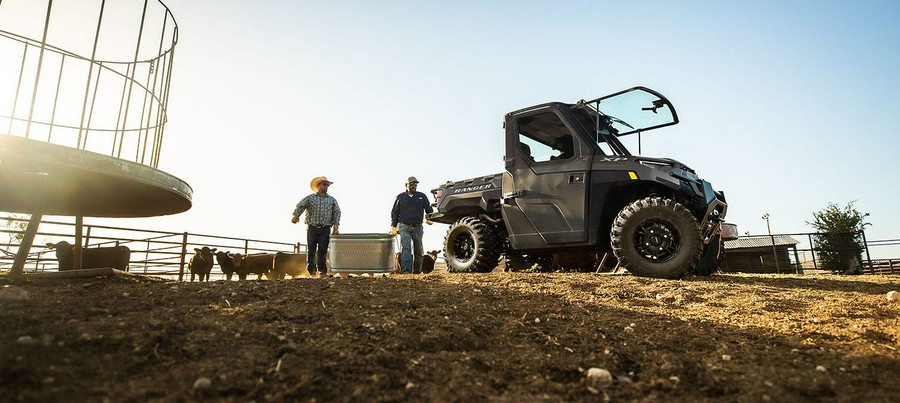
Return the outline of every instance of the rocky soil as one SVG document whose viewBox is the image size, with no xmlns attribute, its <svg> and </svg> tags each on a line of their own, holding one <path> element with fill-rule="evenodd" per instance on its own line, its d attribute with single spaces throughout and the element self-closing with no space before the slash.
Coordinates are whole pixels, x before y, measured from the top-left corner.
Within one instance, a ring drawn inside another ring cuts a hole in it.
<svg viewBox="0 0 900 403">
<path fill-rule="evenodd" d="M 899 276 L 777 276 L 719 275 L 670 281 L 624 275 L 509 273 L 469 274 L 434 273 L 380 277 L 301 278 L 279 281 L 185 283 L 127 274 L 113 274 L 71 279 L 32 275 L 20 279 L 0 274 L 0 382 L 3 401 L 316 401 L 320 402 L 353 401 L 796 401 L 889 402 L 900 397 L 900 303 L 886 299 L 887 292 L 900 289 Z"/>
</svg>

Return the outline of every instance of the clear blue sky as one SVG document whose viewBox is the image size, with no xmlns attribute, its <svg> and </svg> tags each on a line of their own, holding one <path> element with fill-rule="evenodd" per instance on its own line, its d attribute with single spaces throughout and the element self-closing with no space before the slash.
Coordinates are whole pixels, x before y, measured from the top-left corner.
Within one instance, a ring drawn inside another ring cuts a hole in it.
<svg viewBox="0 0 900 403">
<path fill-rule="evenodd" d="M 548 101 L 574 102 L 642 84 L 660 92 L 673 101 L 682 123 L 643 136 L 643 155 L 678 158 L 726 193 L 729 204 L 727 221 L 737 224 L 740 233 L 766 234 L 765 212 L 770 214 L 772 233 L 811 232 L 812 213 L 833 202 L 870 213 L 868 239 L 900 238 L 899 191 L 893 178 L 900 153 L 900 112 L 891 100 L 900 92 L 900 1 L 701 1 L 557 2 L 535 1 L 236 1 L 166 0 L 180 27 L 161 169 L 187 181 L 194 189 L 194 207 L 184 214 L 129 222 L 139 227 L 305 243 L 304 228 L 289 221 L 295 202 L 310 192 L 309 179 L 323 174 L 335 182 L 331 190 L 343 209 L 342 233 L 388 232 L 390 207 L 408 175 L 418 176 L 423 192 L 444 182 L 502 171 L 502 117 L 508 111 Z M 446 225 L 426 227 L 425 249 L 441 249 Z"/>
</svg>

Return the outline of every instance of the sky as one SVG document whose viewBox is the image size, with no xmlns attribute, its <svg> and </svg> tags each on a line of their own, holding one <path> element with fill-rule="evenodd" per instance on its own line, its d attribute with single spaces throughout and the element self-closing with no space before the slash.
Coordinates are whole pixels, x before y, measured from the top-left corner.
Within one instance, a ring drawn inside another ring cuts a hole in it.
<svg viewBox="0 0 900 403">
<path fill-rule="evenodd" d="M 642 155 L 678 159 L 725 193 L 729 206 L 726 221 L 737 225 L 740 234 L 767 234 L 766 213 L 772 233 L 810 233 L 814 212 L 834 203 L 868 213 L 867 239 L 900 239 L 900 216 L 895 211 L 900 189 L 891 183 L 900 150 L 900 112 L 882 97 L 900 92 L 900 3 L 893 1 L 680 1 L 444 1 L 308 1 L 164 0 L 179 24 L 165 137 L 159 168 L 187 182 L 193 189 L 193 207 L 187 212 L 161 217 L 113 220 L 119 226 L 305 243 L 304 226 L 289 223 L 295 203 L 308 194 L 310 179 L 322 175 L 335 182 L 329 191 L 342 206 L 342 233 L 388 233 L 392 203 L 408 176 L 417 176 L 423 193 L 445 182 L 502 172 L 504 113 L 551 100 L 571 103 L 642 85 L 664 94 L 673 104 L 681 123 L 642 135 Z M 437 224 L 425 229 L 425 250 L 441 249 L 447 225 Z"/>
</svg>

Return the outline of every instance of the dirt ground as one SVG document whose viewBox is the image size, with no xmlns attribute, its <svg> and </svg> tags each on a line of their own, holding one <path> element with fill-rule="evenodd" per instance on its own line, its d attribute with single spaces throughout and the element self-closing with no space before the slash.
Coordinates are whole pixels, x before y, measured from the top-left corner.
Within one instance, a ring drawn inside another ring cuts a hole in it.
<svg viewBox="0 0 900 403">
<path fill-rule="evenodd" d="M 889 302 L 887 292 L 900 289 L 899 276 L 775 276 L 719 275 L 671 280 L 579 273 L 514 273 L 436 274 L 231 282 L 187 283 L 123 274 L 76 279 L 29 276 L 17 279 L 0 274 L 3 298 L 0 306 L 0 382 L 3 401 L 495 401 L 831 401 L 860 402 L 896 401 L 900 393 L 900 302 Z"/>
</svg>

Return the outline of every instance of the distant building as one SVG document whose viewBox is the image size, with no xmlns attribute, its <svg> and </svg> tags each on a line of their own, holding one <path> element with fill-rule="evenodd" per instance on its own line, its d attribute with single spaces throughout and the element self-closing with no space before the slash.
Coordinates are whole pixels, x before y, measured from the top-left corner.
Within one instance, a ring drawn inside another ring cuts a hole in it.
<svg viewBox="0 0 900 403">
<path fill-rule="evenodd" d="M 766 273 L 802 273 L 802 268 L 792 262 L 797 262 L 797 246 L 800 242 L 787 235 L 780 235 L 766 236 L 744 236 L 734 240 L 724 241 L 725 255 L 720 269 L 725 272 Z"/>
</svg>

